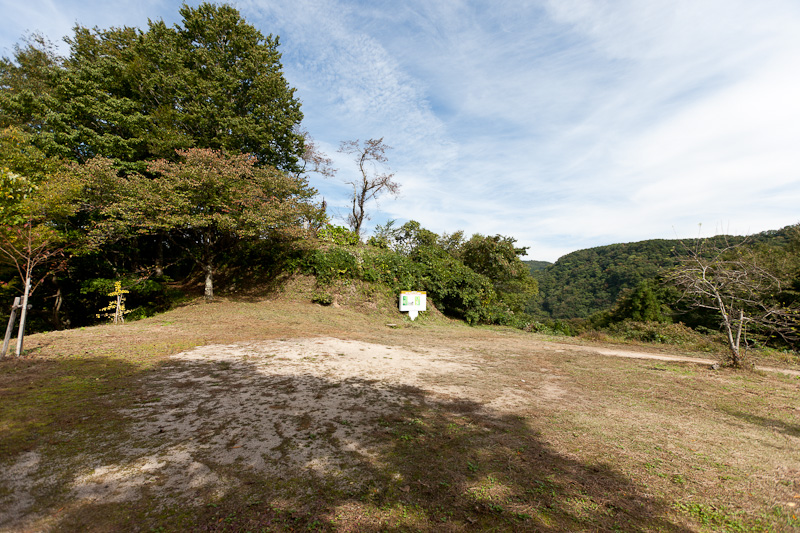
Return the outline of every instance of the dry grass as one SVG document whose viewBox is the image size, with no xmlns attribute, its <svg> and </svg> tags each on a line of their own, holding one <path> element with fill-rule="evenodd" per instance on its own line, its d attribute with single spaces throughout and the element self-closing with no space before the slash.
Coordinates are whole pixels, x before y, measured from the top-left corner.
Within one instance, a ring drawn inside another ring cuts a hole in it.
<svg viewBox="0 0 800 533">
<path fill-rule="evenodd" d="M 28 358 L 0 362 L 0 530 L 150 531 L 800 531 L 800 379 L 777 374 L 712 370 L 695 364 L 613 358 L 586 349 L 503 328 L 470 328 L 434 314 L 412 323 L 399 316 L 386 296 L 358 286 L 339 287 L 336 308 L 310 304 L 314 287 L 300 279 L 285 294 L 210 304 L 194 303 L 159 316 L 118 327 L 106 326 L 31 336 Z M 229 344 L 227 348 L 193 348 Z"/>
</svg>

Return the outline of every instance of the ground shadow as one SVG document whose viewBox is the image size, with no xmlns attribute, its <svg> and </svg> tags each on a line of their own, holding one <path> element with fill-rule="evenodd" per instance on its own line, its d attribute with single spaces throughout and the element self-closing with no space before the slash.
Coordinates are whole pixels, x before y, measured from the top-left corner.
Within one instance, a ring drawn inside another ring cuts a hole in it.
<svg viewBox="0 0 800 533">
<path fill-rule="evenodd" d="M 116 482 L 127 481 L 131 500 L 121 501 L 103 496 L 114 488 L 99 482 L 92 497 L 75 500 L 70 488 L 75 476 L 61 475 L 46 496 L 46 508 L 31 506 L 40 513 L 57 512 L 54 529 L 94 531 L 454 531 L 465 530 L 528 531 L 690 531 L 670 518 L 670 506 L 613 467 L 613 462 L 587 464 L 555 448 L 543 439 L 536 421 L 489 409 L 467 398 L 441 396 L 422 389 L 358 378 L 338 379 L 310 374 L 265 373 L 264 364 L 245 359 L 236 361 L 172 361 L 138 376 L 129 368 L 113 369 L 126 374 L 129 409 L 123 412 L 119 401 L 108 406 L 109 416 L 125 419 L 113 426 L 96 419 L 63 434 L 80 435 L 104 448 L 103 467 L 114 461 Z M 92 450 L 72 447 L 59 452 L 71 456 L 62 463 L 75 465 Z M 132 467 L 154 457 L 150 473 L 140 476 Z M 96 358 L 90 373 L 120 362 Z M 204 477 L 185 476 L 192 469 L 204 468 Z M 141 377 L 149 382 L 138 390 L 134 385 Z M 80 401 L 97 401 L 89 394 Z M 12 528 L 23 522 L 2 524 Z"/>
<path fill-rule="evenodd" d="M 720 410 L 726 414 L 749 424 L 759 426 L 763 428 L 772 429 L 793 437 L 800 437 L 800 426 L 777 419 L 764 417 L 726 407 L 721 407 Z"/>
</svg>

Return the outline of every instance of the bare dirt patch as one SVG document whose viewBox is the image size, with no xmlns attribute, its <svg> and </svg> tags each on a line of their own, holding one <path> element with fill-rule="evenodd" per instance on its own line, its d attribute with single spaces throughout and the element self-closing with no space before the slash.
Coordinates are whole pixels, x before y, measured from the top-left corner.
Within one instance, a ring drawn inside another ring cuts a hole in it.
<svg viewBox="0 0 800 533">
<path fill-rule="evenodd" d="M 427 386 L 424 377 L 471 371 L 470 364 L 442 354 L 436 357 L 398 348 L 331 338 L 317 338 L 234 345 L 210 345 L 172 356 L 173 364 L 147 383 L 151 401 L 124 413 L 134 421 L 131 432 L 137 438 L 131 447 L 122 450 L 123 461 L 98 467 L 75 483 L 76 496 L 85 493 L 115 501 L 121 497 L 135 497 L 136 488 L 149 483 L 155 493 L 192 495 L 199 486 L 223 492 L 232 489 L 232 482 L 214 475 L 206 465 L 232 465 L 274 475 L 282 469 L 308 469 L 323 474 L 341 472 L 375 454 L 368 445 L 375 420 L 412 399 L 402 394 L 403 386 L 413 390 Z M 154 479 L 165 479 L 168 483 L 150 483 Z M 136 443 L 147 447 L 145 456 Z"/>
</svg>

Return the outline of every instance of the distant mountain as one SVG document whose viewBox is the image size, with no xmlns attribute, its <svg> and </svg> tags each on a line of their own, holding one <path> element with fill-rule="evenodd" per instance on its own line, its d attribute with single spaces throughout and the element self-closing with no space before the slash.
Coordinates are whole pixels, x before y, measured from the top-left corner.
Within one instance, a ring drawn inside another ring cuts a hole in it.
<svg viewBox="0 0 800 533">
<path fill-rule="evenodd" d="M 526 261 L 522 261 L 529 269 L 533 274 L 533 272 L 543 270 L 548 267 L 552 265 L 553 263 L 546 261 L 528 260 Z"/>
<path fill-rule="evenodd" d="M 528 304 L 528 311 L 535 316 L 554 318 L 585 318 L 596 312 L 611 308 L 623 290 L 633 288 L 643 280 L 652 279 L 675 264 L 686 246 L 692 247 L 697 242 L 693 239 L 679 240 L 656 239 L 624 244 L 615 244 L 577 251 L 561 257 L 554 264 L 542 266 L 542 261 L 528 261 L 532 274 L 539 284 L 539 296 Z M 735 236 L 731 237 L 719 236 L 708 239 L 723 244 L 727 238 L 730 243 L 740 242 L 745 239 L 752 244 L 764 243 L 779 246 L 788 242 L 788 227 L 778 230 L 773 230 L 746 237 Z"/>
</svg>

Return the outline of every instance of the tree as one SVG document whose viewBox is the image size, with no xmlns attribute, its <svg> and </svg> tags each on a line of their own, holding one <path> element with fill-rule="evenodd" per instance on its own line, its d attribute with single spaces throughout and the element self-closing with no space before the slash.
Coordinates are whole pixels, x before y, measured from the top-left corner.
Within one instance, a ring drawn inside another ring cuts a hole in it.
<svg viewBox="0 0 800 533">
<path fill-rule="evenodd" d="M 338 151 L 353 155 L 359 171 L 360 176 L 346 183 L 352 186 L 353 190 L 352 208 L 347 220 L 351 229 L 360 236 L 364 220 L 370 218 L 366 211 L 366 205 L 370 200 L 375 200 L 385 192 L 394 195 L 398 195 L 400 185 L 393 179 L 395 174 L 379 171 L 378 166 L 387 164 L 386 151 L 392 148 L 383 143 L 383 138 L 378 139 L 368 139 L 362 145 L 359 140 L 342 142 Z"/>
<path fill-rule="evenodd" d="M 206 149 L 190 149 L 178 153 L 182 161 L 157 160 L 147 167 L 153 178 L 136 175 L 116 179 L 109 163 L 104 163 L 106 170 L 92 174 L 98 189 L 111 191 L 98 203 L 102 217 L 95 225 L 93 235 L 102 242 L 139 234 L 163 234 L 184 251 L 202 271 L 205 279 L 205 297 L 208 302 L 214 298 L 214 276 L 222 256 L 239 243 L 277 237 L 290 238 L 300 236 L 305 220 L 314 223 L 324 214 L 310 200 L 316 193 L 301 176 L 285 174 L 272 167 L 256 166 L 256 157 Z"/>
<path fill-rule="evenodd" d="M 514 312 L 522 312 L 526 302 L 538 293 L 538 285 L 525 264 L 519 258 L 527 254 L 527 247 L 518 248 L 514 246 L 516 239 L 502 235 L 488 236 L 475 234 L 460 246 L 460 255 L 465 265 L 474 271 L 485 276 L 491 280 L 500 299 Z"/>
<path fill-rule="evenodd" d="M 752 324 L 754 328 L 776 332 L 784 336 L 795 335 L 799 315 L 796 307 L 786 307 L 774 298 L 783 291 L 781 279 L 763 266 L 758 254 L 744 246 L 743 242 L 726 246 L 709 246 L 707 241 L 701 239 L 694 248 L 685 247 L 686 254 L 666 277 L 682 291 L 684 301 L 692 308 L 709 309 L 718 313 L 729 348 L 728 364 L 734 367 L 743 367 L 746 355 L 741 348 L 742 335 L 746 335 L 747 324 Z"/>
<path fill-rule="evenodd" d="M 60 222 L 76 211 L 80 184 L 72 175 L 62 174 L 38 185 L 29 180 L 6 169 L 0 169 L 0 195 L 4 199 L 0 208 L 0 259 L 14 266 L 23 284 L 20 322 L 15 355 L 21 356 L 30 297 L 46 277 L 64 266 L 64 252 L 68 244 L 66 236 L 60 229 Z"/>
<path fill-rule="evenodd" d="M 32 130 L 41 130 L 46 109 L 45 104 L 53 89 L 49 79 L 50 73 L 59 67 L 63 59 L 57 56 L 53 44 L 40 34 L 33 34 L 14 46 L 14 61 L 4 56 L 0 60 L 0 126 L 4 127 L 24 124 Z"/>
<path fill-rule="evenodd" d="M 601 312 L 592 317 L 592 323 L 600 327 L 604 327 L 611 323 L 621 322 L 627 320 L 638 322 L 648 322 L 671 323 L 670 308 L 664 303 L 669 297 L 664 294 L 666 290 L 657 286 L 657 279 L 641 281 L 633 290 L 628 289 L 624 290 L 611 310 Z"/>
<path fill-rule="evenodd" d="M 182 6 L 182 23 L 169 28 L 163 21 L 150 22 L 147 32 L 133 28 L 89 29 L 77 25 L 67 42 L 71 49 L 67 58 L 58 57 L 42 38 L 33 39 L 24 47 L 16 47 L 14 60 L 4 58 L 0 64 L 0 118 L 6 125 L 15 124 L 37 133 L 38 145 L 50 155 L 56 154 L 84 163 L 97 155 L 110 158 L 137 170 L 145 170 L 142 161 L 160 158 L 175 160 L 175 150 L 195 147 L 252 153 L 259 165 L 269 165 L 284 171 L 299 171 L 305 141 L 298 127 L 302 119 L 300 104 L 282 74 L 278 37 L 264 36 L 231 6 L 202 3 L 198 7 Z"/>
<path fill-rule="evenodd" d="M 374 236 L 370 238 L 369 243 L 379 247 L 388 248 L 402 255 L 410 256 L 414 251 L 423 246 L 436 246 L 439 238 L 436 234 L 431 231 L 421 227 L 420 223 L 414 220 L 409 221 L 399 227 L 395 227 L 395 220 L 390 220 L 385 224 L 376 226 Z"/>
</svg>

